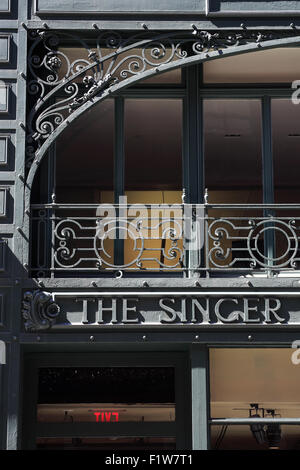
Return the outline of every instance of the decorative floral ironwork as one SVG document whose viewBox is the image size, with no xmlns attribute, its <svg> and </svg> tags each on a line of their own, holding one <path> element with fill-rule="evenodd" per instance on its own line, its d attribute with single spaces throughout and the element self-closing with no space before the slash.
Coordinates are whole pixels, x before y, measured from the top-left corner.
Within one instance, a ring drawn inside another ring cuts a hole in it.
<svg viewBox="0 0 300 470">
<path fill-rule="evenodd" d="M 31 331 L 44 330 L 50 328 L 56 321 L 56 319 L 60 313 L 60 308 L 57 303 L 53 301 L 51 293 L 45 292 L 40 290 L 36 290 L 32 292 L 29 291 L 24 294 L 24 299 L 22 303 L 22 314 L 25 321 L 25 329 Z"/>
<path fill-rule="evenodd" d="M 28 117 L 27 157 L 29 166 L 37 151 L 53 132 L 59 126 L 68 118 L 69 114 L 93 98 L 102 94 L 118 83 L 130 78 L 140 76 L 150 71 L 161 72 L 160 67 L 169 64 L 180 67 L 186 59 L 202 53 L 208 54 L 214 51 L 224 52 L 229 48 L 235 48 L 252 43 L 259 45 L 263 42 L 297 36 L 297 30 L 263 32 L 246 30 L 213 32 L 197 30 L 195 27 L 192 32 L 171 32 L 161 33 L 146 31 L 131 36 L 117 32 L 105 31 L 87 40 L 68 32 L 43 31 L 35 30 L 30 33 L 31 43 L 28 60 L 28 92 L 33 101 Z M 74 50 L 79 51 L 75 55 Z"/>
</svg>

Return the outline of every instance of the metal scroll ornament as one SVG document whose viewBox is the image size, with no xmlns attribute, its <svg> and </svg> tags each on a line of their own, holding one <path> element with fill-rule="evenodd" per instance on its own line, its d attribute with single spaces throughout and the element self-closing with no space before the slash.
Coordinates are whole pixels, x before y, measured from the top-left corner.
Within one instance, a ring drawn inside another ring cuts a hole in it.
<svg viewBox="0 0 300 470">
<path fill-rule="evenodd" d="M 107 96 L 110 92 L 121 90 L 123 81 L 128 85 L 144 78 L 149 78 L 149 73 L 158 73 L 166 71 L 170 66 L 176 68 L 184 66 L 191 58 L 202 55 L 202 61 L 213 52 L 224 55 L 228 52 L 238 52 L 238 48 L 253 44 L 260 48 L 264 42 L 299 38 L 299 32 L 295 29 L 288 31 L 273 31 L 263 32 L 247 30 L 210 32 L 198 30 L 194 27 L 189 31 L 172 31 L 160 32 L 150 31 L 136 32 L 131 35 L 125 32 L 113 31 L 94 32 L 87 41 L 80 35 L 65 31 L 33 30 L 29 32 L 29 46 L 27 84 L 29 107 L 27 122 L 27 167 L 31 166 L 36 154 L 46 140 L 52 135 L 56 128 L 65 122 L 70 114 L 89 101 L 93 101 L 94 97 Z"/>
<path fill-rule="evenodd" d="M 60 313 L 60 308 L 57 303 L 53 301 L 51 293 L 43 291 L 38 290 L 31 292 L 25 292 L 22 304 L 22 314 L 25 321 L 25 330 L 30 331 L 44 330 L 49 328 L 55 323 L 57 318 Z"/>
</svg>

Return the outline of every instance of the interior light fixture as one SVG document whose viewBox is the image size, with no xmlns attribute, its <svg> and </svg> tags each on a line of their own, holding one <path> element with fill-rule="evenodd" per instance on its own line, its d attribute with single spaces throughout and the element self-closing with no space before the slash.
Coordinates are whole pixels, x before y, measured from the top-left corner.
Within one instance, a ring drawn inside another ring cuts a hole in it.
<svg viewBox="0 0 300 470">
<path fill-rule="evenodd" d="M 225 134 L 224 137 L 229 138 L 227 137 L 233 138 L 237 138 L 241 137 L 241 134 Z"/>
</svg>

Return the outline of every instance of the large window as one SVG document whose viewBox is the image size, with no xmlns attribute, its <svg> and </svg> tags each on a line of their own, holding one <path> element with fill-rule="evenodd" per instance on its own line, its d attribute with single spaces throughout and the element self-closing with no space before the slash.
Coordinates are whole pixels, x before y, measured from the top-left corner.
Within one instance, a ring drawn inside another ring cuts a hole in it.
<svg viewBox="0 0 300 470">
<path fill-rule="evenodd" d="M 51 450 L 143 450 L 158 449 L 170 450 L 187 447 L 186 417 L 185 409 L 188 392 L 187 364 L 184 355 L 179 353 L 118 353 L 106 354 L 102 353 L 82 354 L 81 358 L 73 354 L 29 356 L 25 362 L 26 399 L 24 403 L 24 422 L 23 447 L 28 449 Z"/>
<path fill-rule="evenodd" d="M 298 223 L 300 196 L 298 181 L 298 155 L 300 151 L 300 106 L 292 102 L 291 78 L 297 79 L 296 61 L 289 61 L 289 67 L 277 69 L 278 57 L 295 58 L 299 52 L 295 47 L 287 50 L 262 51 L 208 62 L 201 66 L 190 67 L 168 80 L 150 80 L 96 105 L 69 126 L 59 137 L 46 162 L 41 167 L 32 192 L 32 202 L 36 204 L 56 203 L 55 212 L 34 212 L 32 227 L 43 254 L 34 260 L 35 272 L 42 274 L 50 264 L 53 273 L 77 268 L 80 272 L 113 270 L 171 272 L 191 275 L 195 272 L 235 271 L 284 269 L 291 270 L 298 266 Z M 196 204 L 191 227 L 198 225 L 197 236 L 185 233 L 183 202 Z M 117 204 L 103 230 L 99 230 L 99 220 L 107 215 L 102 204 Z M 55 226 L 52 260 L 45 246 Z M 243 75 L 244 69 L 237 65 L 241 62 L 246 68 L 245 55 L 252 73 Z M 62 217 L 72 221 L 72 227 L 63 226 Z M 263 56 L 267 62 L 263 68 L 258 67 Z M 148 212 L 155 204 L 160 212 Z M 136 211 L 126 212 L 133 204 Z M 171 214 L 164 209 L 172 206 Z M 233 79 L 228 73 L 235 70 Z M 143 206 L 138 212 L 135 205 Z M 196 250 L 196 256 L 189 253 Z"/>
<path fill-rule="evenodd" d="M 292 450 L 299 449 L 300 436 L 299 429 L 300 421 L 295 422 L 300 416 L 299 390 L 300 382 L 299 366 L 292 362 L 292 348 L 234 348 L 230 349 L 218 348 L 211 348 L 210 353 L 210 413 L 213 424 L 211 428 L 211 448 L 215 450 L 265 450 L 269 449 Z M 218 426 L 218 420 L 223 421 Z"/>
</svg>

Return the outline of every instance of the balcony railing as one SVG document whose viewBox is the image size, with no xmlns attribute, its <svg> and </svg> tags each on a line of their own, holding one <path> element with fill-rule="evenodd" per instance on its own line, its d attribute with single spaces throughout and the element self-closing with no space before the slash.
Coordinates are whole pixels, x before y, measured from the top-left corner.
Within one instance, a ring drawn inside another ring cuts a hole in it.
<svg viewBox="0 0 300 470">
<path fill-rule="evenodd" d="M 132 205 L 54 204 L 31 205 L 31 276 L 36 277 L 45 277 L 67 275 L 107 275 L 111 272 L 120 277 L 125 273 L 175 273 L 190 276 L 238 274 L 245 273 L 262 273 L 270 275 L 283 271 L 294 271 L 300 268 L 300 252 L 298 247 L 300 234 L 300 205 L 293 204 L 285 205 L 200 204 L 148 205 L 136 204 Z"/>
</svg>

